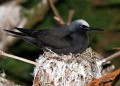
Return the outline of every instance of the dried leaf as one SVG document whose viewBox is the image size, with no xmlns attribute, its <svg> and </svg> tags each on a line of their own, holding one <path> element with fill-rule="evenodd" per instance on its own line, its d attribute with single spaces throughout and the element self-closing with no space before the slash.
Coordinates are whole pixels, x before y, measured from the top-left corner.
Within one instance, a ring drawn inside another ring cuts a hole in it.
<svg viewBox="0 0 120 86">
<path fill-rule="evenodd" d="M 117 83 L 118 79 L 120 79 L 119 75 L 120 77 L 120 68 L 118 69 L 115 71 L 106 75 L 105 75 L 102 77 L 98 79 L 93 79 L 89 84 L 88 82 L 87 86 L 113 86 L 113 83 L 114 85 L 116 81 Z"/>
</svg>

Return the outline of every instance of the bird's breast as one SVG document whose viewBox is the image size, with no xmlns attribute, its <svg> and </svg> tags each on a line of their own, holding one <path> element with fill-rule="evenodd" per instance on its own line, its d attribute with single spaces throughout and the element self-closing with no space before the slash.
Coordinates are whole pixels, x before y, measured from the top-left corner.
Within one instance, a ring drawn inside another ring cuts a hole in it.
<svg viewBox="0 0 120 86">
<path fill-rule="evenodd" d="M 76 33 L 78 34 L 75 33 L 73 34 L 71 34 L 72 40 L 73 38 L 72 44 L 75 46 L 79 45 L 80 47 L 83 46 L 83 47 L 86 46 L 84 47 L 88 46 L 89 42 L 89 39 L 87 34 L 80 34 Z"/>
</svg>

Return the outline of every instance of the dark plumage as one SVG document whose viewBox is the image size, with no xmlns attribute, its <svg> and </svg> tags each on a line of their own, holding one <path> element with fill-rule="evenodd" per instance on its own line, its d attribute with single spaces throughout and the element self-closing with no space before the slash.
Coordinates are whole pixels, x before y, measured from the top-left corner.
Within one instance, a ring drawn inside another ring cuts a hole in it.
<svg viewBox="0 0 120 86">
<path fill-rule="evenodd" d="M 81 19 L 80 20 L 76 20 L 72 22 L 69 26 L 64 24 L 54 28 L 47 30 L 34 30 L 26 29 L 15 27 L 19 32 L 12 31 L 8 30 L 4 30 L 12 34 L 13 36 L 23 39 L 28 42 L 31 43 L 36 46 L 40 48 L 41 49 L 45 50 L 46 48 L 46 47 L 59 54 L 67 54 L 71 53 L 74 54 L 81 53 L 88 47 L 89 41 L 88 32 L 92 30 L 104 31 L 102 29 L 98 29 L 90 27 L 89 28 L 89 24 L 85 21 Z"/>
</svg>

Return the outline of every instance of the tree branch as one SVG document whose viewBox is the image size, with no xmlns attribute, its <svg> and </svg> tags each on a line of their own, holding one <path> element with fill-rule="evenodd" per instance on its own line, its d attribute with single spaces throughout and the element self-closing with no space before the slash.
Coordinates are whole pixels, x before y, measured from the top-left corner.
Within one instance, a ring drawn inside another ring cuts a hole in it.
<svg viewBox="0 0 120 86">
<path fill-rule="evenodd" d="M 49 3 L 51 8 L 53 11 L 55 16 L 54 19 L 56 20 L 61 24 L 65 24 L 64 20 L 62 18 L 54 5 L 52 1 L 53 0 L 48 0 Z"/>
<path fill-rule="evenodd" d="M 13 55 L 9 54 L 6 53 L 1 50 L 0 51 L 0 55 L 8 57 L 22 61 L 33 65 L 36 65 L 36 62 L 25 59 L 24 58 Z"/>
<path fill-rule="evenodd" d="M 71 23 L 73 16 L 75 12 L 74 10 L 69 10 L 68 14 L 67 25 L 69 25 Z"/>
<path fill-rule="evenodd" d="M 120 51 L 117 52 L 111 55 L 104 59 L 107 61 L 109 61 L 116 58 L 116 57 L 120 56 Z"/>
<path fill-rule="evenodd" d="M 115 50 L 120 50 L 120 47 L 115 47 L 117 48 L 111 48 Z"/>
</svg>

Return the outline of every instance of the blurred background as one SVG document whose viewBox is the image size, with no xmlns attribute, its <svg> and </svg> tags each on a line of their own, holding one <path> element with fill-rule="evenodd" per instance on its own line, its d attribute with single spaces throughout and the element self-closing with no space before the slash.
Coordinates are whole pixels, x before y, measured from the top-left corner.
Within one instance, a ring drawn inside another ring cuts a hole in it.
<svg viewBox="0 0 120 86">
<path fill-rule="evenodd" d="M 8 53 L 25 58 L 31 60 L 35 61 L 39 56 L 42 52 L 41 50 L 34 46 L 24 41 L 7 35 L 3 30 L 4 29 L 13 29 L 12 27 L 14 26 L 26 28 L 31 29 L 47 29 L 51 27 L 59 24 L 54 18 L 54 14 L 52 9 L 51 9 L 47 0 L 0 0 L 0 49 Z M 66 22 L 67 22 L 70 11 L 74 12 L 74 15 L 72 16 L 72 20 L 81 19 L 83 19 L 87 21 L 90 25 L 90 26 L 100 28 L 106 30 L 103 32 L 96 32 L 94 31 L 90 33 L 90 44 L 89 46 L 93 48 L 93 50 L 101 54 L 105 57 L 106 57 L 118 51 L 117 49 L 112 49 L 115 48 L 120 48 L 120 0 L 52 0 L 59 13 L 64 20 Z M 28 85 L 32 85 L 33 76 L 32 75 L 34 68 L 34 66 L 20 61 L 5 57 L 1 56 L 0 59 L 0 73 L 4 70 L 6 74 L 6 78 L 16 82 L 16 83 L 21 84 Z M 120 58 L 118 57 L 111 62 L 115 65 L 116 69 L 120 67 Z"/>
</svg>

